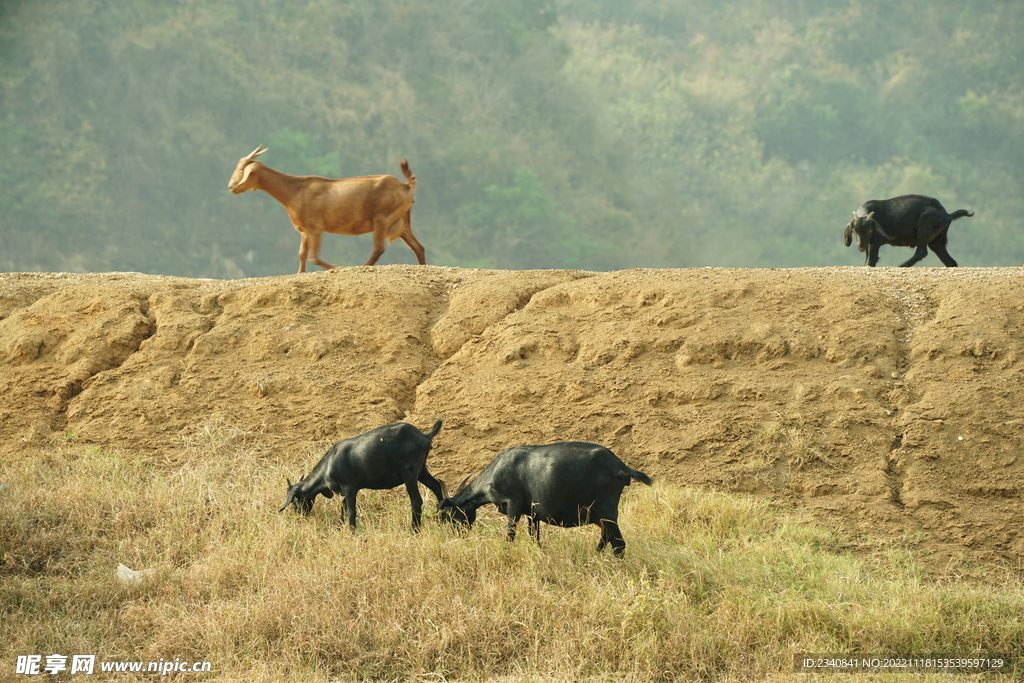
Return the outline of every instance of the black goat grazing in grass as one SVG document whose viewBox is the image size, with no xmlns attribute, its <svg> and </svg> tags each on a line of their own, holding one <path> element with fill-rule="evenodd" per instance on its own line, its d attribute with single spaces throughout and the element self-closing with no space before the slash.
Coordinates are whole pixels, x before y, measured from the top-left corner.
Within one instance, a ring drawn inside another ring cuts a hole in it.
<svg viewBox="0 0 1024 683">
<path fill-rule="evenodd" d="M 429 473 L 425 463 L 434 438 L 441 428 L 442 420 L 438 419 L 428 434 L 407 423 L 396 423 L 376 428 L 360 435 L 342 440 L 330 447 L 311 472 L 294 484 L 289 481 L 285 502 L 279 512 L 292 505 L 303 514 L 309 513 L 318 494 L 331 499 L 336 492 L 344 496 L 343 520 L 347 514 L 348 526 L 354 531 L 356 524 L 356 496 L 360 489 L 389 489 L 404 484 L 411 501 L 413 530 L 417 532 L 421 524 L 422 498 L 417 484 L 421 482 L 431 490 L 439 502 L 445 498 L 443 485 Z"/>
<path fill-rule="evenodd" d="M 560 442 L 547 445 L 517 446 L 501 451 L 468 486 L 465 478 L 454 496 L 439 503 L 441 520 L 473 526 L 477 508 L 490 502 L 508 517 L 507 540 L 514 541 L 519 517 L 527 515 L 530 535 L 540 542 L 540 521 L 566 528 L 596 523 L 601 529 L 601 538 L 597 548 L 598 552 L 610 543 L 616 556 L 622 556 L 626 545 L 618 525 L 618 505 L 623 488 L 634 479 L 651 486 L 652 481 L 649 476 L 624 464 L 612 451 L 598 444 L 583 442 Z"/>
<path fill-rule="evenodd" d="M 859 251 L 866 252 L 866 266 L 876 266 L 879 256 L 879 249 L 883 244 L 916 247 L 915 254 L 900 267 L 910 267 L 925 257 L 929 248 L 948 267 L 957 267 L 957 263 L 948 253 L 946 248 L 949 225 L 958 218 L 974 216 L 973 212 L 958 210 L 951 214 L 947 213 L 939 201 L 933 198 L 919 195 L 906 195 L 884 200 L 871 200 L 864 203 L 855 211 L 853 220 L 846 226 L 844 235 L 846 247 L 850 247 L 854 234 L 857 239 Z"/>
</svg>

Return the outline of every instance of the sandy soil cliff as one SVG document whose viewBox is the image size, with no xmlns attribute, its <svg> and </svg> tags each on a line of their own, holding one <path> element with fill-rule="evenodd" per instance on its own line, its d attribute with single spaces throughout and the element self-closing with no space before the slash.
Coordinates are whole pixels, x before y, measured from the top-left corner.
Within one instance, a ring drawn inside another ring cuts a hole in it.
<svg viewBox="0 0 1024 683">
<path fill-rule="evenodd" d="M 598 441 L 655 478 L 761 496 L 814 509 L 853 545 L 895 543 L 911 546 L 938 571 L 967 562 L 1019 564 L 1024 561 L 1022 333 L 1024 329 L 1024 269 L 865 268 L 637 270 L 606 273 L 571 271 L 488 271 L 433 267 L 387 266 L 234 281 L 198 280 L 130 274 L 0 274 L 0 458 L 34 457 L 62 439 L 130 452 L 158 463 L 174 464 L 183 430 L 217 419 L 254 432 L 300 474 L 324 444 L 400 419 L 427 429 L 436 416 L 446 421 L 430 459 L 432 471 L 449 482 L 478 469 L 507 445 L 574 439 Z"/>
</svg>

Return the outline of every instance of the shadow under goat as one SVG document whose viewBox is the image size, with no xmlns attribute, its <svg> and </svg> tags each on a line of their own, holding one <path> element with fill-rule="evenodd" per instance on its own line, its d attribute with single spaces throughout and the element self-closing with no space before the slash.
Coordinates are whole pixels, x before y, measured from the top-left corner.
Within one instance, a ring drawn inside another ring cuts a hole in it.
<svg viewBox="0 0 1024 683">
<path fill-rule="evenodd" d="M 303 515 L 311 511 L 317 494 L 331 499 L 336 492 L 344 497 L 343 521 L 346 516 L 351 530 L 356 528 L 356 497 L 360 489 L 390 489 L 404 484 L 411 502 L 413 531 L 418 531 L 421 524 L 422 498 L 417 484 L 421 482 L 431 490 L 440 503 L 445 497 L 443 484 L 429 473 L 426 462 L 434 438 L 441 428 L 442 420 L 438 418 L 429 432 L 424 433 L 409 423 L 396 423 L 376 428 L 365 433 L 342 440 L 330 447 L 311 472 L 292 485 L 289 479 L 285 502 L 279 512 L 292 505 Z"/>
<path fill-rule="evenodd" d="M 616 556 L 622 556 L 626 545 L 618 525 L 618 506 L 622 491 L 634 479 L 650 486 L 653 482 L 647 474 L 626 466 L 609 448 L 589 442 L 559 442 L 546 445 L 527 445 L 508 448 L 497 455 L 470 484 L 465 477 L 455 495 L 439 503 L 438 508 L 442 521 L 458 523 L 470 527 L 475 521 L 477 508 L 492 503 L 508 518 L 507 540 L 515 540 L 517 523 L 522 515 L 528 518 L 530 535 L 540 544 L 540 521 L 567 528 L 593 523 L 602 529 L 597 551 L 610 544 Z"/>
<path fill-rule="evenodd" d="M 926 256 L 929 249 L 936 254 L 946 267 L 957 267 L 957 263 L 947 252 L 948 229 L 952 221 L 959 218 L 974 216 L 973 212 L 958 210 L 951 214 L 946 211 L 939 201 L 933 198 L 919 195 L 906 195 L 884 200 L 870 200 L 862 204 L 853 214 L 853 220 L 846 226 L 844 234 L 845 245 L 849 247 L 856 235 L 859 251 L 866 252 L 866 265 L 874 267 L 879 259 L 879 247 L 884 245 L 917 247 L 914 255 L 900 266 L 905 267 L 912 266 Z"/>
</svg>

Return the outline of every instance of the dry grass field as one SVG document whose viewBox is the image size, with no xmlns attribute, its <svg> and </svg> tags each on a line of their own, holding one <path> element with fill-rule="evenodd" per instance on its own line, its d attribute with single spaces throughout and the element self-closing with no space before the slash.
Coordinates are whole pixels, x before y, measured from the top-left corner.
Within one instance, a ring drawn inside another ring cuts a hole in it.
<svg viewBox="0 0 1024 683">
<path fill-rule="evenodd" d="M 407 499 L 400 491 L 360 493 L 361 529 L 354 535 L 339 526 L 340 501 L 320 499 L 310 517 L 278 512 L 287 473 L 277 454 L 249 432 L 215 420 L 182 431 L 180 461 L 168 467 L 77 443 L 73 433 L 38 456 L 0 464 L 0 593 L 4 634 L 1 679 L 32 680 L 12 673 L 18 654 L 92 653 L 105 660 L 210 661 L 211 674 L 176 674 L 178 680 L 273 681 L 508 681 L 813 680 L 794 671 L 794 656 L 802 653 L 923 654 L 1008 654 L 1024 652 L 1024 587 L 1010 572 L 933 578 L 918 564 L 907 542 L 854 553 L 807 514 L 745 496 L 659 482 L 652 488 L 633 485 L 624 494 L 621 522 L 628 546 L 624 560 L 595 552 L 597 528 L 544 529 L 541 549 L 524 534 L 514 545 L 503 541 L 503 522 L 493 513 L 464 535 L 441 527 L 431 512 L 420 534 L 411 534 Z M 154 571 L 139 584 L 124 585 L 114 577 L 117 564 Z M 152 680 L 152 674 L 107 674 L 110 681 Z M 961 676 L 916 674 L 914 681 L 962 680 Z M 867 680 L 838 673 L 819 680 Z"/>
<path fill-rule="evenodd" d="M 134 274 L 0 274 L 0 680 L 95 680 L 87 675 L 17 675 L 18 656 L 95 654 L 98 681 L 153 680 L 153 674 L 98 671 L 106 662 L 210 662 L 210 673 L 173 673 L 178 681 L 455 681 L 896 680 L 898 674 L 796 673 L 799 655 L 1017 656 L 1011 681 L 1024 675 L 1024 419 L 1024 268 L 816 268 L 779 270 L 493 271 L 388 265 L 249 280 L 193 280 Z M 358 533 L 340 527 L 341 500 L 320 500 L 309 517 L 280 512 L 286 480 L 307 473 L 329 443 L 390 422 L 405 421 L 425 430 L 439 417 L 445 421 L 428 459 L 432 472 L 451 486 L 510 445 L 579 439 L 601 443 L 656 482 L 625 489 L 620 521 L 628 546 L 623 560 L 595 552 L 597 529 L 544 529 L 539 549 L 524 532 L 510 545 L 493 510 L 465 535 L 439 525 L 429 497 L 423 532 L 413 535 L 404 491 L 362 492 Z M 115 574 L 121 562 L 146 578 L 126 585 Z M 963 680 L 963 675 L 914 673 L 913 681 Z"/>
</svg>

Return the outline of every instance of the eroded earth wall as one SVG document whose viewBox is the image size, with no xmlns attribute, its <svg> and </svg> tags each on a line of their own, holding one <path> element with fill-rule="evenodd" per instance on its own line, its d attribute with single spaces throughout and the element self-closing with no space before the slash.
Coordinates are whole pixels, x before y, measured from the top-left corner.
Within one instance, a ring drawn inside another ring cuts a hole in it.
<svg viewBox="0 0 1024 683">
<path fill-rule="evenodd" d="M 271 446 L 267 452 L 301 472 L 327 443 L 400 419 L 426 429 L 437 416 L 446 421 L 430 459 L 433 472 L 449 482 L 481 467 L 507 445 L 577 439 L 600 442 L 655 478 L 755 495 L 813 509 L 857 542 L 906 544 L 938 564 L 961 560 L 1018 564 L 1024 559 L 1024 464 L 1020 456 L 1024 422 L 1021 341 L 1024 312 L 1024 269 L 865 268 L 637 270 L 606 273 L 571 271 L 486 271 L 436 267 L 388 266 L 231 281 L 197 280 L 130 274 L 0 274 L 0 458 L 31 458 L 65 440 L 128 452 L 173 467 L 186 429 L 217 419 L 251 432 Z"/>
</svg>

